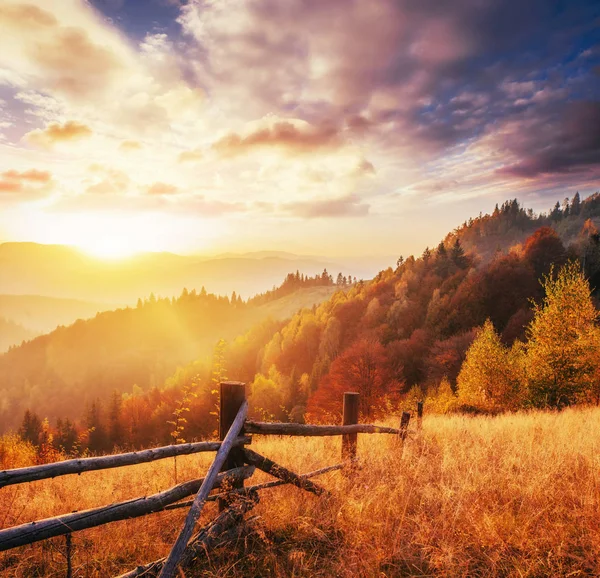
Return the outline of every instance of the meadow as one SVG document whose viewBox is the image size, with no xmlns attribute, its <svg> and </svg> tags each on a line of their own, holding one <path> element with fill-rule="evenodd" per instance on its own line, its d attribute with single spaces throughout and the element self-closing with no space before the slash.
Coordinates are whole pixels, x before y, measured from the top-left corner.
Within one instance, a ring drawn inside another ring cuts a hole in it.
<svg viewBox="0 0 600 578">
<path fill-rule="evenodd" d="M 331 498 L 319 498 L 291 486 L 264 490 L 259 505 L 250 513 L 249 533 L 234 547 L 225 547 L 212 552 L 188 577 L 330 576 L 351 577 L 444 576 L 584 576 L 600 574 L 599 484 L 600 408 L 575 408 L 557 412 L 521 412 L 496 416 L 426 415 L 420 434 L 413 426 L 403 451 L 396 436 L 359 435 L 358 464 L 353 473 L 331 472 L 316 480 L 332 492 Z M 0 528 L 29 521 L 156 492 L 174 484 L 173 459 L 155 463 L 0 488 Z M 113 576 L 166 554 L 181 526 L 185 508 L 116 523 L 74 534 L 73 575 L 87 578 Z M 340 461 L 340 438 L 270 438 L 254 436 L 252 448 L 301 474 Z M 0 554 L 0 575 L 15 577 L 65 577 L 64 536 Z M 178 481 L 197 477 L 207 470 L 212 453 L 178 458 Z M 208 504 L 200 523 L 206 523 L 216 515 L 216 504 Z M 9 467 L 10 456 L 5 445 L 1 469 Z M 267 478 L 257 473 L 252 483 Z"/>
</svg>

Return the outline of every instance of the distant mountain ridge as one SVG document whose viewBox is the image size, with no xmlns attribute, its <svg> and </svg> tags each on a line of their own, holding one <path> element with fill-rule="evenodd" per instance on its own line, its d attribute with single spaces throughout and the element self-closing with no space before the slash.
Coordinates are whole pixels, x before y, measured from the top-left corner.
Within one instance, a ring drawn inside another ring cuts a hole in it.
<svg viewBox="0 0 600 578">
<path fill-rule="evenodd" d="M 228 296 L 234 290 L 245 298 L 275 287 L 291 270 L 299 270 L 308 275 L 320 274 L 324 268 L 334 272 L 342 271 L 366 279 L 377 272 L 379 264 L 366 262 L 353 271 L 346 266 L 327 259 L 299 256 L 291 253 L 267 252 L 249 253 L 245 256 L 232 254 L 210 258 L 178 255 L 170 253 L 148 253 L 125 259 L 112 261 L 96 259 L 68 246 L 27 243 L 2 243 L 0 247 L 0 294 L 33 295 L 74 299 L 118 305 L 135 303 L 138 298 L 153 294 L 169 297 L 179 295 L 185 286 L 189 289 L 205 287 L 208 292 Z"/>
</svg>

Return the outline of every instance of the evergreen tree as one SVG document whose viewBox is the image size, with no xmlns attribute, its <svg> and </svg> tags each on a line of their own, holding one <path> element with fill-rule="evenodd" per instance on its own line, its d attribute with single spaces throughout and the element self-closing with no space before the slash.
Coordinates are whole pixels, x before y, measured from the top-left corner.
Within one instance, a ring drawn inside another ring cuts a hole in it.
<svg viewBox="0 0 600 578">
<path fill-rule="evenodd" d="M 577 191 L 573 198 L 571 204 L 570 211 L 572 215 L 577 216 L 580 214 L 581 210 L 581 201 L 580 196 L 578 192 Z"/>
<path fill-rule="evenodd" d="M 450 257 L 456 266 L 462 269 L 468 267 L 468 260 L 466 256 L 458 238 L 456 238 L 454 243 L 450 251 Z"/>
<path fill-rule="evenodd" d="M 103 451 L 107 449 L 107 437 L 106 432 L 102 418 L 102 414 L 101 405 L 99 400 L 94 400 L 88 410 L 86 418 L 86 427 L 88 431 L 88 447 L 90 451 L 95 453 Z"/>
<path fill-rule="evenodd" d="M 110 402 L 108 439 L 110 447 L 111 448 L 122 446 L 125 441 L 125 430 L 122 415 L 122 395 L 117 391 L 113 391 Z"/>
<path fill-rule="evenodd" d="M 40 436 L 42 432 L 42 424 L 41 420 L 37 414 L 27 409 L 24 416 L 19 432 L 19 436 L 25 441 L 29 442 L 38 448 L 40 441 Z"/>
</svg>

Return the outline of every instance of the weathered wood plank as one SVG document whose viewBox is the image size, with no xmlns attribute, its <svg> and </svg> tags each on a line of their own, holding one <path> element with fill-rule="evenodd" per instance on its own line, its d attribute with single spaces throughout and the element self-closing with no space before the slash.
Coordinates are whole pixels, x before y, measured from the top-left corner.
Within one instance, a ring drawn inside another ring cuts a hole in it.
<svg viewBox="0 0 600 578">
<path fill-rule="evenodd" d="M 329 492 L 324 488 L 304 478 L 269 459 L 247 448 L 243 449 L 245 459 L 248 464 L 252 465 L 265 472 L 281 480 L 318 495 L 328 494 Z"/>
<path fill-rule="evenodd" d="M 255 492 L 265 489 L 286 485 L 290 482 L 278 479 L 245 488 L 238 489 L 228 492 L 212 495 L 207 498 L 207 501 L 215 501 L 219 499 L 230 499 L 231 496 Z M 304 474 L 300 474 L 300 477 L 306 479 L 312 478 L 329 472 L 343 469 L 344 464 L 338 464 L 326 467 Z M 191 506 L 192 500 L 173 504 L 171 504 L 165 507 L 165 510 L 172 510 Z"/>
<path fill-rule="evenodd" d="M 286 423 L 275 423 L 246 421 L 244 432 L 250 434 L 275 435 L 306 436 L 326 436 L 343 435 L 361 433 L 371 433 L 394 434 L 398 435 L 401 432 L 395 428 L 386 427 L 367 424 L 345 425 L 317 425 Z"/>
<path fill-rule="evenodd" d="M 187 567 L 196 559 L 212 549 L 226 543 L 231 536 L 228 532 L 241 523 L 246 512 L 252 509 L 259 501 L 258 494 L 254 492 L 235 503 L 219 514 L 208 526 L 204 528 L 190 541 L 183 554 L 181 562 L 181 567 Z M 146 578 L 155 578 L 163 568 L 166 558 L 162 558 L 146 565 L 140 566 L 133 570 L 119 576 L 118 578 L 134 578 L 142 576 Z"/>
<path fill-rule="evenodd" d="M 2 471 L 0 473 L 0 488 L 10 485 L 24 483 L 66 475 L 113 468 L 145 463 L 172 457 L 205 452 L 218 451 L 221 446 L 221 441 L 211 441 L 193 443 L 179 444 L 126 453 L 97 457 L 74 459 L 34 466 Z M 235 442 L 236 447 L 252 440 L 246 437 L 240 437 Z"/>
<path fill-rule="evenodd" d="M 194 527 L 208 496 L 214 485 L 234 443 L 243 427 L 248 413 L 248 402 L 244 401 L 239 410 L 237 415 L 219 449 L 196 496 L 184 523 L 183 527 L 170 552 L 160 574 L 160 578 L 172 578 L 177 567 L 192 535 Z"/>
<path fill-rule="evenodd" d="M 54 517 L 17 526 L 0 531 L 0 551 L 6 550 L 72 532 L 78 531 L 121 520 L 138 517 L 163 510 L 166 505 L 177 502 L 184 498 L 197 492 L 206 478 L 188 481 L 161 492 L 145 497 L 138 498 L 106 506 Z M 220 474 L 214 483 L 215 487 L 220 487 L 225 483 L 230 484 L 234 481 L 250 477 L 254 471 L 254 467 L 244 467 Z"/>
</svg>

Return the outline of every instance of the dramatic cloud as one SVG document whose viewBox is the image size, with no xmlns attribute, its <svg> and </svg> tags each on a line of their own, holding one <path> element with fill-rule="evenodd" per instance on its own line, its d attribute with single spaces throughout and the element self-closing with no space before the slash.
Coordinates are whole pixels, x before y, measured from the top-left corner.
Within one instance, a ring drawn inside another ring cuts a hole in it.
<svg viewBox="0 0 600 578">
<path fill-rule="evenodd" d="M 55 123 L 51 123 L 44 129 L 37 129 L 26 134 L 23 138 L 30 143 L 45 148 L 52 148 L 55 144 L 63 142 L 74 141 L 91 136 L 93 131 L 87 126 L 78 122 L 73 121 L 69 121 L 63 124 Z"/>
<path fill-rule="evenodd" d="M 498 170 L 499 174 L 531 178 L 541 175 L 550 175 L 556 173 L 575 173 L 588 170 L 595 170 L 596 175 L 600 176 L 600 102 L 583 102 L 559 108 L 554 118 L 536 119 L 530 123 L 527 130 L 515 130 L 505 136 L 507 145 L 519 160 L 513 164 Z"/>
<path fill-rule="evenodd" d="M 42 210 L 79 212 L 92 220 L 97 212 L 162 214 L 173 231 L 175 222 L 212 217 L 216 236 L 243 238 L 253 234 L 261 246 L 283 240 L 319 250 L 330 236 L 358 239 L 387 252 L 391 237 L 417 251 L 471 214 L 515 196 L 541 210 L 575 190 L 587 195 L 600 187 L 600 5 L 592 0 L 573 0 L 560 4 L 537 0 L 461 0 L 438 2 L 430 0 L 201 0 L 146 2 L 141 12 L 137 0 L 0 0 L 0 179 L 4 209 L 10 202 L 17 211 L 26 192 L 52 186 Z M 52 171 L 47 180 L 22 177 L 33 165 L 38 172 Z M 14 218 L 0 216 L 0 234 L 13 227 Z"/>
<path fill-rule="evenodd" d="M 270 127 L 260 129 L 243 136 L 233 133 L 222 138 L 213 145 L 214 149 L 224 156 L 232 156 L 244 153 L 256 148 L 265 147 L 272 147 L 286 149 L 292 153 L 301 153 L 314 152 L 324 148 L 337 148 L 341 146 L 339 131 L 334 126 L 308 127 L 299 127 L 289 122 L 276 122 Z"/>
</svg>

